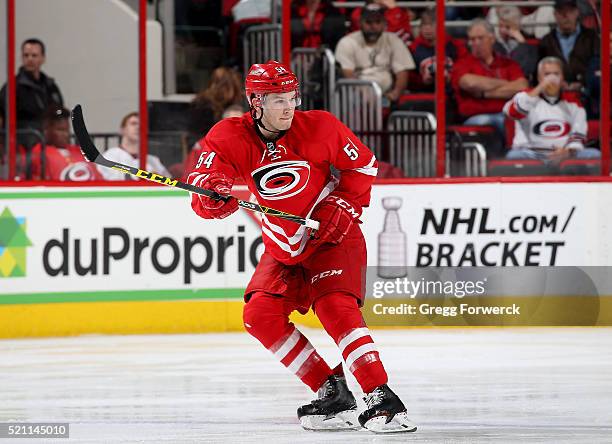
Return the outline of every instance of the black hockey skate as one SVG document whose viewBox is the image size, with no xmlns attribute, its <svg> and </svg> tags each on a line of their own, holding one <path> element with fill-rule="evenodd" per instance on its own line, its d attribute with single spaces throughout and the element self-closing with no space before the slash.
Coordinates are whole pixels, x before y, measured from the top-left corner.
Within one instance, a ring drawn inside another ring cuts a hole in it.
<svg viewBox="0 0 612 444">
<path fill-rule="evenodd" d="M 413 432 L 417 430 L 416 425 L 407 418 L 407 412 L 405 406 L 396 394 L 385 384 L 378 387 L 364 398 L 367 408 L 364 412 L 359 415 L 359 423 L 365 428 L 376 433 L 386 433 Z"/>
<path fill-rule="evenodd" d="M 340 375 L 332 375 L 326 381 L 317 393 L 318 399 L 314 400 L 309 404 L 299 407 L 297 413 L 303 428 L 307 430 L 348 430 L 361 428 L 357 420 L 357 407 L 355 399 L 348 387 L 344 376 Z"/>
</svg>

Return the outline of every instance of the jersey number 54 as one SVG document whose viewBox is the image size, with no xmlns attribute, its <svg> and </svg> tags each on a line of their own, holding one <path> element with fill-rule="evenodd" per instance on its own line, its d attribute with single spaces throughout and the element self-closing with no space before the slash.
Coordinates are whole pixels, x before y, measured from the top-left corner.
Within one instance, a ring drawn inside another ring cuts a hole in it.
<svg viewBox="0 0 612 444">
<path fill-rule="evenodd" d="M 196 165 L 196 169 L 201 168 L 199 167 L 203 164 L 207 167 L 205 168 L 210 168 L 212 164 L 214 158 L 216 154 L 215 152 L 202 152 L 200 156 Z"/>
</svg>

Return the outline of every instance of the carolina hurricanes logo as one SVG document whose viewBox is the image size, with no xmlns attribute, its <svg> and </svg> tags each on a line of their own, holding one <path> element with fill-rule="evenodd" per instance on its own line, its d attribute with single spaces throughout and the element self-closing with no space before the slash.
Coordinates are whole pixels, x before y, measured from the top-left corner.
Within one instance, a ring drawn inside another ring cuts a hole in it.
<svg viewBox="0 0 612 444">
<path fill-rule="evenodd" d="M 258 191 L 261 196 L 265 199 L 272 200 L 278 200 L 293 196 L 302 191 L 307 185 L 310 175 L 310 165 L 305 161 L 282 161 L 260 167 L 251 173 Z"/>
<path fill-rule="evenodd" d="M 561 120 L 544 120 L 539 122 L 534 126 L 533 131 L 537 135 L 542 137 L 551 138 L 556 138 L 563 137 L 569 134 L 571 128 L 568 122 Z"/>
<path fill-rule="evenodd" d="M 60 180 L 65 181 L 89 181 L 94 179 L 92 172 L 89 168 L 87 163 L 83 162 L 78 162 L 69 165 L 62 170 L 60 174 Z"/>
</svg>

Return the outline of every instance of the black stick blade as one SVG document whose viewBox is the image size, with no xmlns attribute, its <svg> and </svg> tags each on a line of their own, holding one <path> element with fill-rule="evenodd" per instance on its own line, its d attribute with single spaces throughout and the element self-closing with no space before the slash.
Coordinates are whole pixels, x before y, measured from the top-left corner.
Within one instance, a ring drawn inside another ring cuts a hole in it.
<svg viewBox="0 0 612 444">
<path fill-rule="evenodd" d="M 81 105 L 76 105 L 72 111 L 71 117 L 73 129 L 80 146 L 83 156 L 89 161 L 95 163 L 101 155 L 91 139 L 85 125 Z"/>
</svg>

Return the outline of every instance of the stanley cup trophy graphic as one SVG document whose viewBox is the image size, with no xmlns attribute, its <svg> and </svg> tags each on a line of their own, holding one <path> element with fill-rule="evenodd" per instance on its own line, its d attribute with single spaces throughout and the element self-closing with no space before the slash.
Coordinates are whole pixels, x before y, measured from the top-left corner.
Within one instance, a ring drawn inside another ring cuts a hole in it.
<svg viewBox="0 0 612 444">
<path fill-rule="evenodd" d="M 392 278 L 399 278 L 407 276 L 407 260 L 406 235 L 401 229 L 398 211 L 402 204 L 402 197 L 384 197 L 382 201 L 383 206 L 386 211 L 384 222 L 383 231 L 378 234 L 378 260 L 377 273 L 378 277 L 385 279 Z"/>
</svg>

